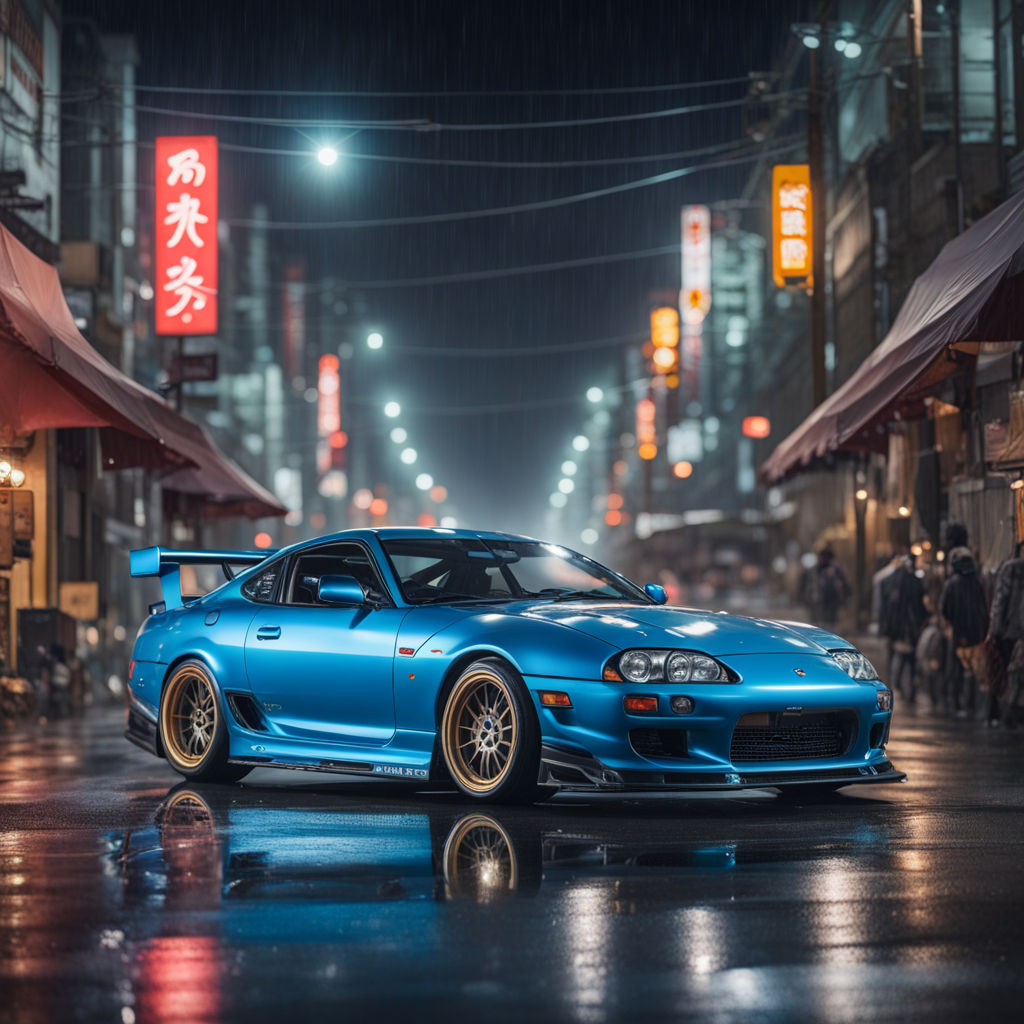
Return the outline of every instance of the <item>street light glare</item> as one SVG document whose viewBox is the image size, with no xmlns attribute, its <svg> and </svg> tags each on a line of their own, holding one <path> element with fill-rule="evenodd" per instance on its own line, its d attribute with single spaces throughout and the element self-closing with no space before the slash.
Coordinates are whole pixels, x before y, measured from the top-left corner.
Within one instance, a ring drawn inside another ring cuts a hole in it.
<svg viewBox="0 0 1024 1024">
<path fill-rule="evenodd" d="M 404 444 L 408 437 L 408 434 L 405 428 L 400 427 L 396 427 L 391 430 L 390 435 L 391 440 L 396 444 Z"/>
<path fill-rule="evenodd" d="M 594 403 L 599 403 L 603 398 L 605 396 L 602 388 L 595 386 L 588 388 L 586 395 L 589 402 Z"/>
<path fill-rule="evenodd" d="M 581 541 L 587 545 L 593 545 L 599 540 L 599 534 L 594 528 L 585 528 L 581 534 Z"/>
<path fill-rule="evenodd" d="M 558 488 L 562 493 L 567 495 L 573 491 L 575 487 L 574 481 L 571 479 L 566 477 L 561 479 L 558 484 Z"/>
<path fill-rule="evenodd" d="M 324 166 L 332 166 L 338 161 L 338 152 L 332 147 L 326 146 L 320 148 L 317 153 L 317 158 L 320 164 Z"/>
<path fill-rule="evenodd" d="M 409 447 L 402 450 L 400 457 L 402 462 L 407 465 L 411 465 L 416 462 L 418 455 L 417 451 L 413 448 Z"/>
<path fill-rule="evenodd" d="M 845 57 L 852 59 L 855 59 L 861 55 L 862 51 L 862 45 L 855 41 L 848 42 L 843 51 Z"/>
<path fill-rule="evenodd" d="M 562 463 L 561 469 L 563 476 L 570 477 L 575 475 L 578 469 L 577 464 L 572 460 L 567 460 Z"/>
<path fill-rule="evenodd" d="M 373 332 L 368 335 L 366 340 L 368 348 L 375 350 L 382 348 L 383 344 L 383 336 L 378 332 Z"/>
<path fill-rule="evenodd" d="M 566 506 L 568 499 L 566 495 L 560 491 L 551 494 L 549 499 L 551 506 L 557 509 L 563 508 Z"/>
<path fill-rule="evenodd" d="M 820 39 L 817 35 L 807 34 L 802 37 L 802 42 L 805 47 L 812 50 L 819 48 L 821 43 Z"/>
<path fill-rule="evenodd" d="M 584 452 L 588 450 L 590 446 L 590 442 L 588 438 L 583 435 L 577 435 L 572 442 L 572 447 L 579 452 Z"/>
<path fill-rule="evenodd" d="M 426 473 L 421 473 L 416 478 L 415 482 L 418 489 L 424 491 L 429 491 L 433 485 L 433 479 L 431 475 Z"/>
<path fill-rule="evenodd" d="M 384 407 L 384 414 L 389 418 L 395 418 L 401 414 L 401 407 L 399 403 L 395 401 L 388 401 Z"/>
</svg>

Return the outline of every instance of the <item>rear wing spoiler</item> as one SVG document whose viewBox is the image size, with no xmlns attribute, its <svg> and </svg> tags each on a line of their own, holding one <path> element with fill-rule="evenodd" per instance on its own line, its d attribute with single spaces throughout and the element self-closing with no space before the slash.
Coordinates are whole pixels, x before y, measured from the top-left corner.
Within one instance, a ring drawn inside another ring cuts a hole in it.
<svg viewBox="0 0 1024 1024">
<path fill-rule="evenodd" d="M 220 565 L 226 579 L 231 580 L 235 574 L 231 565 L 256 565 L 275 554 L 276 550 L 209 550 L 205 551 L 189 550 L 173 550 L 156 546 L 130 551 L 130 574 L 134 577 L 160 577 L 165 609 L 179 608 L 184 604 L 181 592 L 180 565 Z"/>
</svg>

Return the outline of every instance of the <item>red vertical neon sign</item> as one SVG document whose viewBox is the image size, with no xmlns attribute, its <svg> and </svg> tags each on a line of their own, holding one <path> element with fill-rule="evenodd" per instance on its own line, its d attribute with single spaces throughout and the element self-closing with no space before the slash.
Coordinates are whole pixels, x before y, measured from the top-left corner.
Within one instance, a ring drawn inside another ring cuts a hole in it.
<svg viewBox="0 0 1024 1024">
<path fill-rule="evenodd" d="M 216 137 L 157 137 L 156 142 L 155 242 L 156 249 L 155 326 L 157 335 L 208 335 L 217 332 L 218 245 L 217 228 L 218 206 L 218 154 Z"/>
</svg>

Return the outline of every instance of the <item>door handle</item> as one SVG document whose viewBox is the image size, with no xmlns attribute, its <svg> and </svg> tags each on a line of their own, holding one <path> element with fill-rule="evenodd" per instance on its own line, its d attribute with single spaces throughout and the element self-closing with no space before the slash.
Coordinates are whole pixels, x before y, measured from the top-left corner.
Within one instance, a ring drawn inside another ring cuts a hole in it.
<svg viewBox="0 0 1024 1024">
<path fill-rule="evenodd" d="M 280 638 L 281 630 L 280 626 L 262 626 L 257 629 L 256 640 L 271 640 Z"/>
</svg>

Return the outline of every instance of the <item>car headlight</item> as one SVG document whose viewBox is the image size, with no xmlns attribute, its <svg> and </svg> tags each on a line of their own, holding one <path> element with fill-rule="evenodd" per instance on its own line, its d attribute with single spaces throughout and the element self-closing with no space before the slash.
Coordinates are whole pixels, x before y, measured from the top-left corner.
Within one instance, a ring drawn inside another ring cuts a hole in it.
<svg viewBox="0 0 1024 1024">
<path fill-rule="evenodd" d="M 608 681 L 689 683 L 698 682 L 729 682 L 734 681 L 726 668 L 712 657 L 697 652 L 642 649 L 625 651 L 609 660 L 604 669 L 603 678 Z"/>
<path fill-rule="evenodd" d="M 855 650 L 834 650 L 828 652 L 833 660 L 852 678 L 859 681 L 873 681 L 879 678 L 878 674 L 869 660 L 862 654 Z"/>
</svg>

